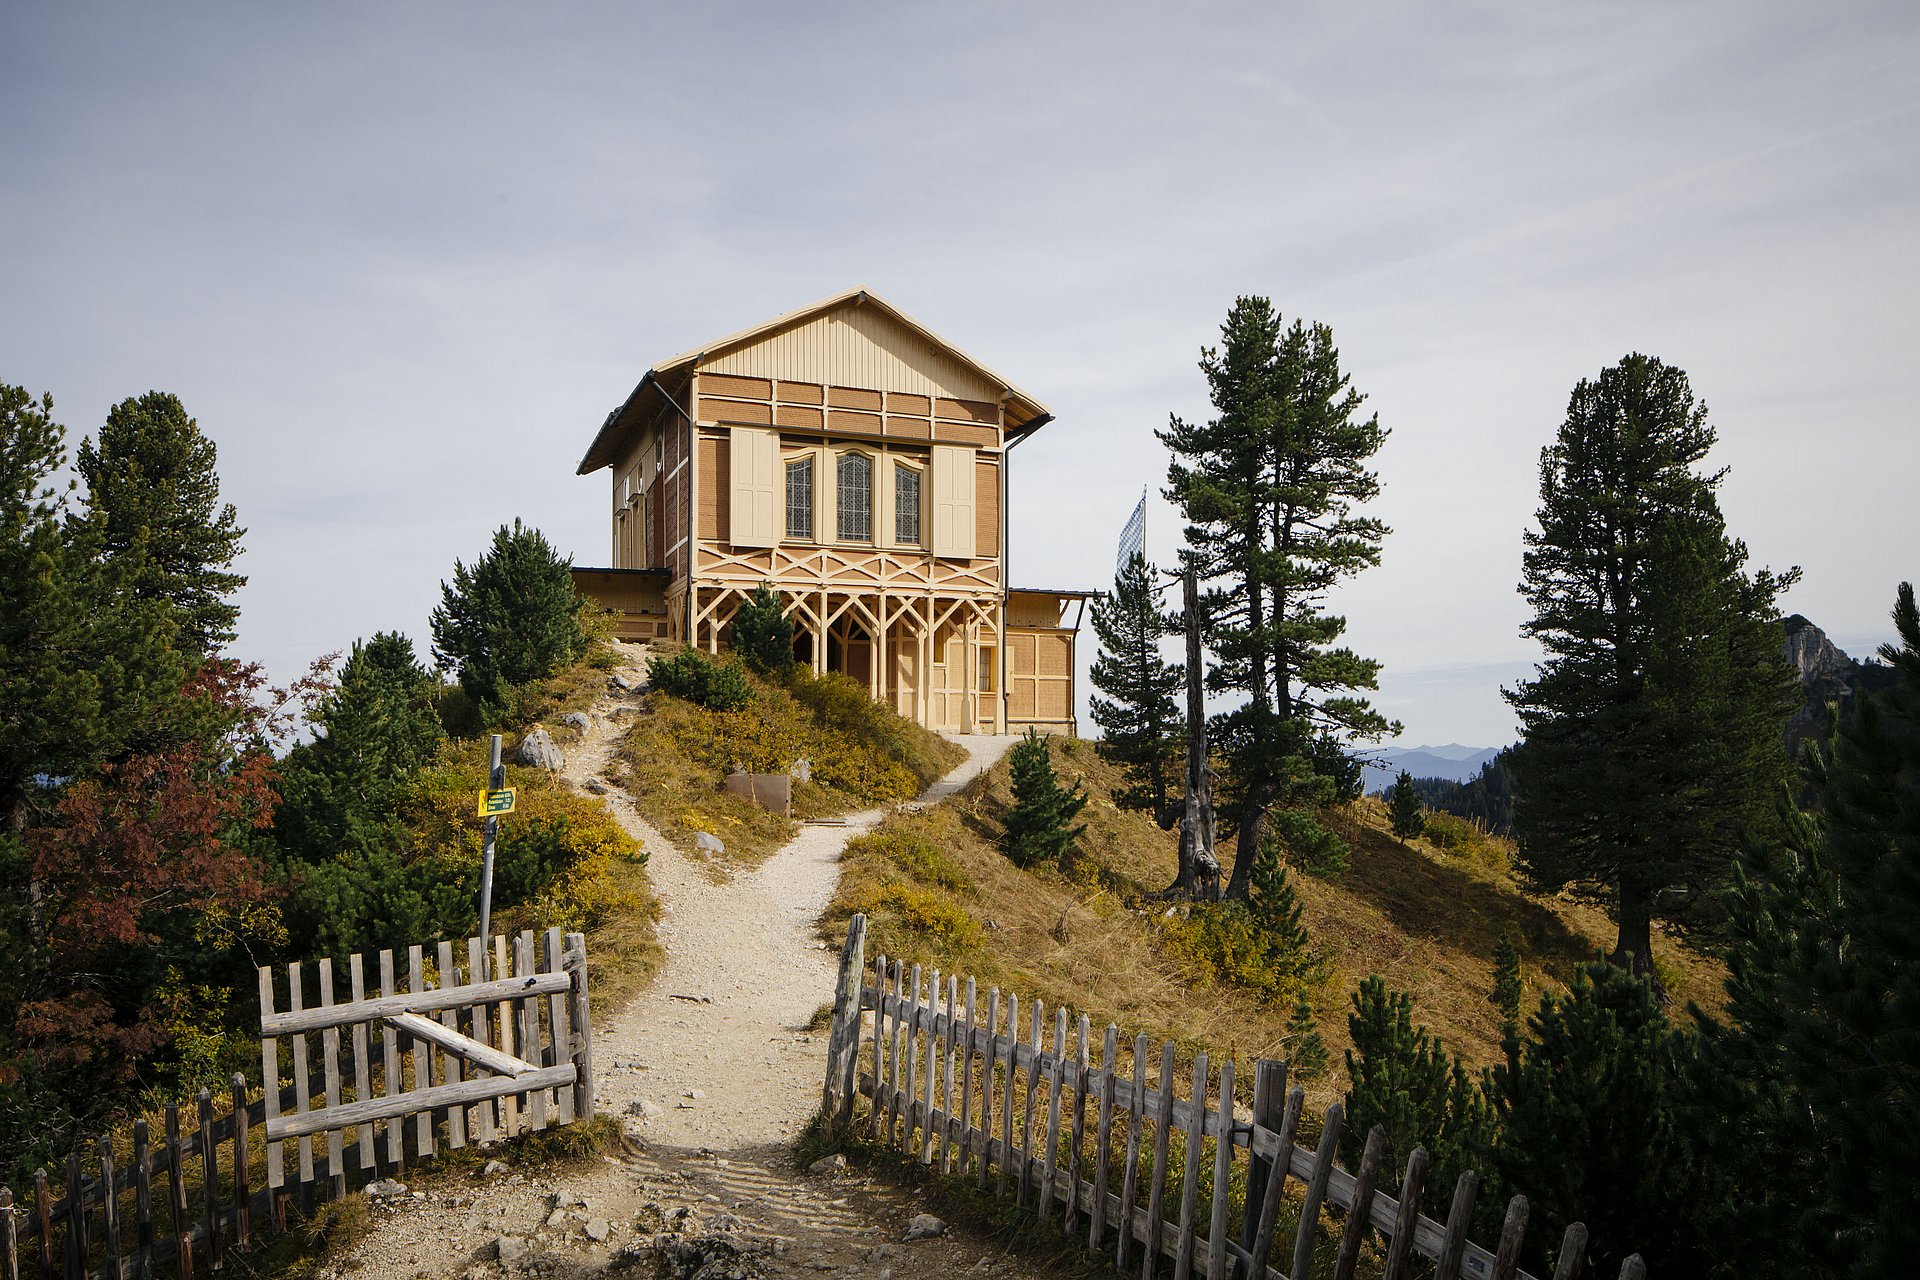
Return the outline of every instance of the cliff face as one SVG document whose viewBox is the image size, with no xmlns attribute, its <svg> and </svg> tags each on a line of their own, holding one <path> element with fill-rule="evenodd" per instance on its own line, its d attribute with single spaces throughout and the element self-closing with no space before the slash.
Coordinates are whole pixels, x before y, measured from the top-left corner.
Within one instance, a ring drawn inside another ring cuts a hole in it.
<svg viewBox="0 0 1920 1280">
<path fill-rule="evenodd" d="M 1872 692 L 1888 682 L 1891 670 L 1876 662 L 1859 663 L 1832 644 L 1821 629 L 1805 617 L 1797 614 L 1785 619 L 1784 657 L 1796 671 L 1806 700 L 1786 726 L 1788 745 L 1796 754 L 1802 741 L 1825 734 L 1828 704 L 1837 703 L 1843 716 L 1855 692 L 1862 689 Z"/>
</svg>

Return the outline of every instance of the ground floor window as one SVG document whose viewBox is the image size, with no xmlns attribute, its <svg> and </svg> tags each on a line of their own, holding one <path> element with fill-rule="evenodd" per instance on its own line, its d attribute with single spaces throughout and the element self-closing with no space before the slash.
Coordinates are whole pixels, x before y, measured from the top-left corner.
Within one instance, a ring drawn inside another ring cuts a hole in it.
<svg viewBox="0 0 1920 1280">
<path fill-rule="evenodd" d="M 786 522 L 786 537 L 799 539 L 811 539 L 814 535 L 814 504 L 813 457 L 807 456 L 787 463 L 785 468 Z"/>
</svg>

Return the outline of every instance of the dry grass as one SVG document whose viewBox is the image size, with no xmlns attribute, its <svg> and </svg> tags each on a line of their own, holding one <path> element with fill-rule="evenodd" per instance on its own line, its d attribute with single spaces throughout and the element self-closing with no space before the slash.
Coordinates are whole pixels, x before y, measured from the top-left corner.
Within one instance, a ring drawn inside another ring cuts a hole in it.
<svg viewBox="0 0 1920 1280">
<path fill-rule="evenodd" d="M 821 681 L 802 673 L 789 683 L 751 677 L 756 697 L 742 712 L 715 712 L 658 692 L 650 694 L 622 746 L 617 764 L 620 780 L 641 812 L 681 850 L 698 857 L 694 839 L 701 830 L 717 835 L 725 845 L 724 866 L 754 867 L 792 838 L 800 822 L 907 799 L 955 766 L 965 754 L 950 742 L 868 700 L 860 687 L 835 676 Z M 734 764 L 756 771 L 783 771 L 803 756 L 814 763 L 814 781 L 793 783 L 793 819 L 777 815 L 722 790 L 724 774 Z"/>
<path fill-rule="evenodd" d="M 1138 814 L 1118 811 L 1110 798 L 1120 779 L 1087 743 L 1059 742 L 1055 764 L 1064 780 L 1084 780 L 1093 798 L 1083 815 L 1089 829 L 1064 870 L 1019 871 L 993 845 L 1010 796 L 1005 761 L 945 806 L 890 817 L 874 835 L 850 842 L 836 900 L 821 930 L 836 941 L 854 910 L 869 916 L 869 950 L 978 979 L 979 983 L 1083 1010 L 1094 1018 L 1240 1059 L 1280 1056 L 1287 1009 L 1268 1007 L 1241 989 L 1197 980 L 1162 945 L 1160 917 L 1170 906 L 1151 898 L 1175 876 L 1176 839 Z M 1331 976 L 1312 997 L 1334 1066 L 1308 1090 L 1321 1103 L 1343 1092 L 1348 998 L 1372 972 L 1416 997 L 1416 1015 L 1475 1066 L 1498 1058 L 1499 1015 L 1490 1002 L 1493 944 L 1508 927 L 1518 936 L 1530 1008 L 1542 990 L 1562 986 L 1577 964 L 1611 944 L 1612 931 L 1603 911 L 1565 899 L 1537 899 L 1519 890 L 1504 845 L 1487 838 L 1452 854 L 1419 841 L 1403 844 L 1389 835 L 1384 804 L 1363 800 L 1336 818 L 1353 847 L 1350 869 L 1332 878 L 1293 876 L 1312 942 L 1331 960 Z M 1675 1000 L 1716 1008 L 1724 972 L 1716 962 L 1664 940 L 1655 955 L 1676 984 Z"/>
</svg>

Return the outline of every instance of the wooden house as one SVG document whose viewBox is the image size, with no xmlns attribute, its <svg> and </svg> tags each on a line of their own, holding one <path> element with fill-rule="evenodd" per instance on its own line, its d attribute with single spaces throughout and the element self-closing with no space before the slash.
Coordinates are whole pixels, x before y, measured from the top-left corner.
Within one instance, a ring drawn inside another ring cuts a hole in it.
<svg viewBox="0 0 1920 1280">
<path fill-rule="evenodd" d="M 1045 406 L 869 291 L 858 288 L 675 356 L 647 371 L 627 399 L 604 420 L 577 472 L 610 472 L 612 566 L 574 570 L 581 591 L 617 611 L 626 637 L 681 641 L 719 652 L 740 602 L 764 582 L 780 593 L 797 625 L 796 656 L 817 671 L 844 672 L 911 719 L 948 732 L 1076 731 L 1075 639 L 1087 592 L 1008 588 L 1007 473 L 1016 447 L 1053 418 Z"/>
</svg>

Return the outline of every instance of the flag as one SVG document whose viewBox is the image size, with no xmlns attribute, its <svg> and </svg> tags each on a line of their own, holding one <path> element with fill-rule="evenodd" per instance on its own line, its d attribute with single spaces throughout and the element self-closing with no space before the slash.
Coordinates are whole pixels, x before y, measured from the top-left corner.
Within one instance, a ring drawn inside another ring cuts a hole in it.
<svg viewBox="0 0 1920 1280">
<path fill-rule="evenodd" d="M 1141 498 L 1122 530 L 1119 538 L 1116 565 L 1116 573 L 1124 569 L 1134 556 L 1144 554 L 1147 491 L 1143 485 Z"/>
</svg>

